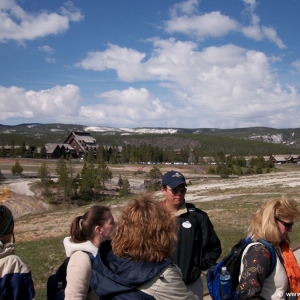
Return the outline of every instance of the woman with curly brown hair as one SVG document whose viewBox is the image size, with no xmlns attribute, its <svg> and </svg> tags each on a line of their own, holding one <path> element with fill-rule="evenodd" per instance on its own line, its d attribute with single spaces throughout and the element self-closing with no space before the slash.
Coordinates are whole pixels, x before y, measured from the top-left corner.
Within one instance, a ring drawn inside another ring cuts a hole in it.
<svg viewBox="0 0 300 300">
<path fill-rule="evenodd" d="M 294 220 L 300 216 L 300 212 L 295 201 L 284 198 L 269 201 L 261 207 L 253 214 L 248 231 L 254 242 L 247 246 L 243 253 L 241 266 L 239 288 L 239 299 L 286 299 L 287 292 L 300 293 L 300 270 L 292 251 L 289 247 L 290 240 L 289 235 L 294 224 Z M 259 238 L 267 241 L 274 247 L 276 255 L 276 265 L 273 272 L 267 278 L 267 274 L 271 264 L 270 261 L 271 257 L 270 250 L 264 245 L 258 242 Z"/>
<path fill-rule="evenodd" d="M 104 242 L 100 245 L 98 254 L 93 264 L 93 273 L 91 282 L 91 286 L 101 299 L 112 299 L 116 300 L 121 299 L 137 299 L 141 300 L 146 299 L 168 299 L 172 300 L 183 299 L 197 299 L 195 295 L 187 289 L 182 279 L 181 272 L 179 268 L 168 260 L 171 256 L 174 250 L 176 238 L 176 222 L 167 210 L 162 209 L 160 202 L 155 201 L 148 195 L 143 195 L 138 199 L 134 199 L 129 202 L 124 209 L 113 233 L 111 241 Z"/>
</svg>

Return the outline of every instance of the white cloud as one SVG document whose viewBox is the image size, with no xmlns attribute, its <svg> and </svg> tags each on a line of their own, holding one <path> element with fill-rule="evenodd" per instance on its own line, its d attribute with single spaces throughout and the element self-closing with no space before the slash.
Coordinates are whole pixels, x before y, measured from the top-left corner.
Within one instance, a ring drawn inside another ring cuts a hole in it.
<svg viewBox="0 0 300 300">
<path fill-rule="evenodd" d="M 267 26 L 261 26 L 260 23 L 260 19 L 258 15 L 253 12 L 258 4 L 255 0 L 244 0 L 245 8 L 245 13 L 249 15 L 250 19 L 251 25 L 242 27 L 241 31 L 245 36 L 253 39 L 257 41 L 261 41 L 265 39 L 270 40 L 268 41 L 272 42 L 278 46 L 278 48 L 282 49 L 286 48 L 286 47 L 282 40 L 279 38 L 275 29 L 271 27 Z"/>
<path fill-rule="evenodd" d="M 64 122 L 66 118 L 71 118 L 77 115 L 80 98 L 80 91 L 77 86 L 69 84 L 65 86 L 56 86 L 50 89 L 38 91 L 27 91 L 23 88 L 13 87 L 6 88 L 0 86 L 0 120 L 5 120 L 13 117 L 34 118 L 43 121 L 46 119 L 54 119 L 60 122 Z"/>
<path fill-rule="evenodd" d="M 119 124 L 116 126 L 146 126 L 150 124 L 163 124 L 161 123 L 168 124 L 172 123 L 173 116 L 168 115 L 167 108 L 170 109 L 170 104 L 162 104 L 160 100 L 152 96 L 146 88 L 136 89 L 131 87 L 123 91 L 115 90 L 103 93 L 97 96 L 101 99 L 101 103 L 94 105 L 82 106 L 79 113 L 80 119 L 86 122 L 86 119 L 95 124 Z"/>
<path fill-rule="evenodd" d="M 238 23 L 227 16 L 222 15 L 218 10 L 213 12 L 200 15 L 197 8 L 199 3 L 199 0 L 189 0 L 187 1 L 181 2 L 173 5 L 170 10 L 171 18 L 164 22 L 165 27 L 164 30 L 169 33 L 180 33 L 185 34 L 189 36 L 196 37 L 199 39 L 203 39 L 209 37 L 216 37 L 223 36 L 229 33 L 230 31 L 237 30 Z"/>
<path fill-rule="evenodd" d="M 283 42 L 278 36 L 275 29 L 269 26 L 264 26 L 260 25 L 260 19 L 258 15 L 254 13 L 255 9 L 258 5 L 255 0 L 244 0 L 245 8 L 244 13 L 250 17 L 250 25 L 245 25 L 243 26 L 228 16 L 224 15 L 219 11 L 215 11 L 204 14 L 200 14 L 197 9 L 199 1 L 195 0 L 190 0 L 182 2 L 173 5 L 170 11 L 171 18 L 164 22 L 165 27 L 164 30 L 169 33 L 180 33 L 188 36 L 195 37 L 201 40 L 212 37 L 219 37 L 227 35 L 231 32 L 242 32 L 244 36 L 259 41 L 266 39 L 275 44 L 281 49 L 287 48 Z"/>
<path fill-rule="evenodd" d="M 46 62 L 51 63 L 55 63 L 56 61 L 56 59 L 51 57 L 47 57 L 45 58 Z"/>
<path fill-rule="evenodd" d="M 109 68 L 115 70 L 118 74 L 120 80 L 125 81 L 129 78 L 136 81 L 141 81 L 146 79 L 156 81 L 174 94 L 174 103 L 177 101 L 181 102 L 180 107 L 159 100 L 162 110 L 164 109 L 172 116 L 177 126 L 198 127 L 215 127 L 217 123 L 222 127 L 251 126 L 274 126 L 275 119 L 270 116 L 278 115 L 278 107 L 282 107 L 292 116 L 297 114 L 300 98 L 296 91 L 293 87 L 285 88 L 276 82 L 276 75 L 269 64 L 269 58 L 262 52 L 246 49 L 230 44 L 218 47 L 214 46 L 198 50 L 196 43 L 177 41 L 173 39 L 164 40 L 153 39 L 153 50 L 148 60 L 142 60 L 144 55 L 132 49 L 111 46 L 103 52 L 98 52 L 98 56 L 89 57 L 90 66 L 101 65 L 100 71 Z M 149 112 L 155 111 L 159 120 L 159 112 L 151 106 L 147 106 L 143 101 L 129 102 L 130 97 L 135 100 L 136 90 L 132 93 L 125 91 L 102 94 L 103 97 L 109 99 L 110 105 L 101 105 L 91 109 L 81 109 L 81 114 L 92 116 L 99 110 L 103 120 L 110 120 L 114 123 L 120 124 L 121 120 L 129 126 L 134 124 L 138 125 L 141 120 L 147 119 L 154 127 L 156 123 L 151 121 L 151 114 L 137 113 L 145 109 Z M 134 57 L 139 59 L 122 59 L 122 70 L 127 70 L 126 76 L 120 70 L 120 56 L 115 54 L 122 53 L 134 53 Z M 109 65 L 105 64 L 104 56 L 109 58 Z M 130 103 L 129 107 L 125 107 L 124 102 Z M 110 117 L 104 116 L 104 110 Z M 140 108 L 137 103 L 144 103 Z M 181 117 L 181 113 L 185 116 L 185 120 Z M 114 99 L 119 99 L 115 104 Z M 149 99 L 142 97 L 138 99 Z M 140 120 L 139 116 L 144 116 Z"/>
<path fill-rule="evenodd" d="M 46 62 L 51 63 L 55 63 L 56 61 L 56 59 L 50 56 L 53 54 L 54 50 L 54 49 L 47 45 L 45 45 L 43 46 L 38 47 L 39 50 L 43 52 L 47 53 L 47 57 L 45 58 Z"/>
<path fill-rule="evenodd" d="M 241 28 L 242 33 L 247 37 L 253 39 L 257 41 L 262 41 L 264 37 L 260 27 L 258 26 L 248 26 Z"/>
<path fill-rule="evenodd" d="M 274 29 L 270 27 L 262 26 L 262 32 L 263 32 L 265 37 L 272 42 L 273 42 L 281 49 L 287 48 L 283 42 L 278 36 L 275 30 L 276 29 Z"/>
<path fill-rule="evenodd" d="M 146 54 L 137 51 L 133 49 L 123 48 L 112 44 L 108 44 L 108 49 L 102 52 L 89 52 L 87 57 L 80 62 L 76 64 L 77 67 L 81 67 L 88 70 L 102 71 L 108 69 L 115 69 L 117 72 L 120 79 L 128 82 L 133 81 L 139 79 L 141 75 L 141 71 L 140 67 L 141 61 L 145 58 Z"/>
<path fill-rule="evenodd" d="M 42 46 L 38 47 L 39 50 L 47 53 L 48 54 L 53 54 L 54 50 L 54 49 L 47 45 Z"/>
<path fill-rule="evenodd" d="M 58 34 L 66 31 L 69 27 L 69 22 L 77 22 L 82 20 L 83 16 L 79 10 L 72 6 L 70 2 L 65 3 L 60 10 L 60 14 L 56 13 L 51 13 L 42 11 L 37 14 L 26 12 L 13 0 L 1 0 L 0 7 L 0 41 L 4 42 L 8 40 L 15 40 L 21 42 L 25 40 L 33 40 L 51 34 Z"/>
<path fill-rule="evenodd" d="M 173 5 L 170 9 L 170 15 L 173 17 L 175 17 L 181 14 L 191 15 L 192 14 L 197 12 L 198 10 L 199 1 L 197 0 L 187 0 L 189 1 L 181 2 L 177 3 Z"/>
<path fill-rule="evenodd" d="M 295 68 L 300 71 L 300 60 L 295 60 L 297 61 L 292 62 L 292 66 Z"/>
<path fill-rule="evenodd" d="M 210 37 L 218 37 L 223 36 L 229 33 L 230 31 L 237 30 L 237 22 L 228 17 L 221 14 L 221 13 L 217 11 L 215 12 L 207 13 L 203 15 L 199 16 L 185 16 L 175 17 L 170 20 L 165 22 L 165 30 L 169 33 L 182 33 L 190 36 L 194 36 L 200 38 L 200 39 Z"/>
</svg>

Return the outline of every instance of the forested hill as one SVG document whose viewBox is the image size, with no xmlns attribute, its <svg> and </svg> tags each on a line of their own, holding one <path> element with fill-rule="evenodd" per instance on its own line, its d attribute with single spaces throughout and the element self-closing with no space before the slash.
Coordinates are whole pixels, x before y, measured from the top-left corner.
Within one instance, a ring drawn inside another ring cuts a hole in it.
<svg viewBox="0 0 300 300">
<path fill-rule="evenodd" d="M 238 128 L 232 129 L 204 128 L 164 128 L 160 127 L 156 128 L 114 128 L 101 126 L 95 127 L 76 124 L 65 124 L 61 123 L 47 124 L 29 123 L 31 124 L 21 124 L 12 126 L 0 124 L 0 145 L 9 145 L 13 139 L 16 146 L 25 140 L 26 145 L 43 146 L 47 143 L 63 143 L 66 138 L 71 131 L 87 131 L 103 145 L 120 146 L 126 144 L 136 145 L 147 144 L 160 147 L 171 147 L 175 149 L 180 149 L 187 145 L 191 148 L 197 147 L 201 147 L 204 155 L 219 151 L 227 153 L 247 155 L 256 154 L 264 155 L 279 154 L 294 154 L 300 152 L 300 128 L 280 129 L 261 127 Z"/>
</svg>

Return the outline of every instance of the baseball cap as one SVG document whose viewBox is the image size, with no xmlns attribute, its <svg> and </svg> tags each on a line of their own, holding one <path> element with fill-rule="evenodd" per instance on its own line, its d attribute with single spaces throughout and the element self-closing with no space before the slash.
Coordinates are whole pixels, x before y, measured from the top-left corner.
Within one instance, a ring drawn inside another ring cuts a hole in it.
<svg viewBox="0 0 300 300">
<path fill-rule="evenodd" d="M 4 235 L 10 227 L 13 221 L 13 218 L 12 213 L 10 210 L 10 209 L 3 205 L 0 205 L 0 237 Z"/>
<path fill-rule="evenodd" d="M 172 170 L 164 174 L 163 178 L 162 179 L 162 186 L 166 186 L 167 184 L 170 188 L 174 188 L 180 184 L 184 184 L 186 187 L 186 182 L 185 178 L 182 173 L 175 171 Z"/>
</svg>

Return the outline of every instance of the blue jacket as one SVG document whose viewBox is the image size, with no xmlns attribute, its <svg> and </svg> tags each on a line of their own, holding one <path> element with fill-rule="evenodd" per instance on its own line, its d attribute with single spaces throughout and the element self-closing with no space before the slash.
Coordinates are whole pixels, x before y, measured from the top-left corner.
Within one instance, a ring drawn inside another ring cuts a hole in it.
<svg viewBox="0 0 300 300">
<path fill-rule="evenodd" d="M 110 241 L 105 241 L 100 245 L 98 253 L 93 263 L 92 270 L 91 287 L 102 300 L 136 300 L 134 299 L 143 300 L 152 300 L 156 298 L 139 290 L 138 287 L 142 285 L 155 276 L 166 267 L 171 264 L 171 261 L 165 260 L 161 262 L 139 262 L 126 259 L 115 256 L 112 251 Z"/>
<path fill-rule="evenodd" d="M 35 293 L 34 286 L 30 271 L 24 263 L 18 256 L 14 254 L 14 245 L 10 243 L 4 243 L 0 240 L 0 299 L 21 300 L 30 300 L 34 299 Z"/>
</svg>

